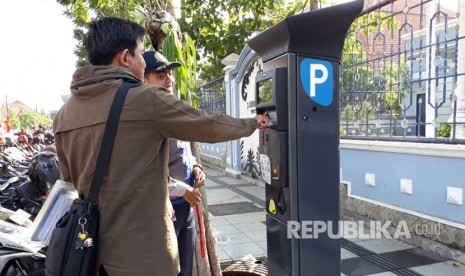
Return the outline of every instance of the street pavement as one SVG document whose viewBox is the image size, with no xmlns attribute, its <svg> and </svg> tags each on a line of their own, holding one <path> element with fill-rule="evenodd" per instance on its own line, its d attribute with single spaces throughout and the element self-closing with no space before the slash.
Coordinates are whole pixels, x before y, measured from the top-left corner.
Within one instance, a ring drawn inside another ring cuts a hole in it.
<svg viewBox="0 0 465 276">
<path fill-rule="evenodd" d="M 219 258 L 222 263 L 232 263 L 250 255 L 258 259 L 266 257 L 267 251 L 266 232 L 265 195 L 264 182 L 243 176 L 239 180 L 228 175 L 225 171 L 216 167 L 211 167 L 205 166 L 207 197 L 212 228 L 219 250 Z M 343 238 L 341 242 L 341 275 L 354 276 L 374 275 L 379 276 L 402 275 L 450 276 L 465 276 L 465 265 L 453 260 L 448 259 L 399 240 L 382 238 L 350 239 Z M 364 233 L 370 232 L 365 229 Z"/>
</svg>

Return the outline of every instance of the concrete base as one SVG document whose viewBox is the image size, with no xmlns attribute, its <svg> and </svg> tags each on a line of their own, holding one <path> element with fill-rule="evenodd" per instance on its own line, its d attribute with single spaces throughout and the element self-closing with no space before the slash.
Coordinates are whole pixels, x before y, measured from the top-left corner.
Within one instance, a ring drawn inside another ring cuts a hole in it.
<svg viewBox="0 0 465 276">
<path fill-rule="evenodd" d="M 428 252 L 434 253 L 446 258 L 465 263 L 465 252 L 453 248 L 440 242 L 435 241 L 431 239 L 420 236 L 415 234 L 415 232 L 410 232 L 411 238 L 407 238 L 403 236 L 397 238 L 407 243 L 423 249 Z M 365 226 L 369 229 L 370 223 L 373 220 L 365 216 L 350 212 L 341 209 L 340 217 L 341 221 L 363 221 Z M 386 230 L 393 237 L 397 229 L 390 225 Z"/>
<path fill-rule="evenodd" d="M 226 168 L 228 165 L 225 158 L 220 159 L 216 157 L 204 154 L 201 154 L 201 158 L 202 164 L 207 163 L 205 164 L 210 164 L 214 166 L 222 168 Z"/>
<path fill-rule="evenodd" d="M 388 230 L 394 234 L 395 228 L 400 221 L 406 222 L 412 239 L 399 238 L 406 242 L 417 246 L 429 251 L 435 252 L 444 257 L 465 263 L 465 230 L 460 229 L 452 226 L 439 223 L 423 218 L 364 201 L 354 198 L 348 197 L 347 184 L 340 184 L 341 220 L 364 220 L 368 222 L 372 220 L 384 222 L 391 221 L 392 225 Z M 427 230 L 424 234 L 420 230 L 425 226 Z M 436 226 L 439 227 L 437 233 Z"/>
<path fill-rule="evenodd" d="M 225 171 L 228 175 L 236 179 L 240 179 L 241 177 L 241 172 L 230 168 L 226 168 Z"/>
</svg>

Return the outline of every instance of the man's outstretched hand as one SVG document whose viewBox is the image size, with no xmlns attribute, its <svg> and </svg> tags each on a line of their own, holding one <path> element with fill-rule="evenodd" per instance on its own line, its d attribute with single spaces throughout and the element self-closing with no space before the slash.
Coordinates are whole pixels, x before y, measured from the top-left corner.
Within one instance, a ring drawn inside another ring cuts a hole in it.
<svg viewBox="0 0 465 276">
<path fill-rule="evenodd" d="M 255 119 L 259 122 L 259 126 L 258 129 L 263 130 L 267 128 L 269 120 L 267 116 L 267 112 L 266 111 L 263 115 L 259 114 L 260 115 L 256 115 Z"/>
</svg>

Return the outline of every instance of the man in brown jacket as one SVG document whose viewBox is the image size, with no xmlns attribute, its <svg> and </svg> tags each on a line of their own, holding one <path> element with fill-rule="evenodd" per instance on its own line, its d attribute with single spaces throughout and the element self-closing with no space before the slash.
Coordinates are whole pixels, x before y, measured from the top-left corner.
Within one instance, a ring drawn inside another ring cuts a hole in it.
<svg viewBox="0 0 465 276">
<path fill-rule="evenodd" d="M 162 87 L 142 85 L 136 88 L 130 89 L 124 105 L 109 166 L 99 196 L 100 220 L 98 266 L 100 275 L 121 276 L 141 276 L 148 275 L 171 276 L 177 275 L 179 271 L 178 255 L 167 189 L 168 137 L 189 141 L 197 141 L 214 143 L 249 136 L 257 129 L 265 129 L 269 120 L 261 115 L 247 119 L 236 119 L 220 113 L 208 113 L 191 107 L 165 91 Z M 84 196 L 88 194 L 110 107 L 116 91 L 123 81 L 138 82 L 143 80 L 145 64 L 142 55 L 142 41 L 145 34 L 144 29 L 132 22 L 116 18 L 100 18 L 91 23 L 84 42 L 91 65 L 79 69 L 75 72 L 71 86 L 71 96 L 58 113 L 54 122 L 56 144 L 62 179 L 74 183 L 80 195 Z"/>
</svg>

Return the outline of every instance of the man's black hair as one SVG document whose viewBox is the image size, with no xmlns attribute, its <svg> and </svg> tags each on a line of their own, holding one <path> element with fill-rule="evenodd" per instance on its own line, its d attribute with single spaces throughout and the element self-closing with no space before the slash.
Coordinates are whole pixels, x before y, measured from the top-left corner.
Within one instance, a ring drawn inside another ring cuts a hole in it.
<svg viewBox="0 0 465 276">
<path fill-rule="evenodd" d="M 84 39 L 84 45 L 86 49 L 89 61 L 93 65 L 110 65 L 117 53 L 127 48 L 132 56 L 135 54 L 135 50 L 139 41 L 142 41 L 146 30 L 139 25 L 131 21 L 113 17 L 100 17 L 92 21 L 89 25 L 89 29 Z"/>
</svg>

